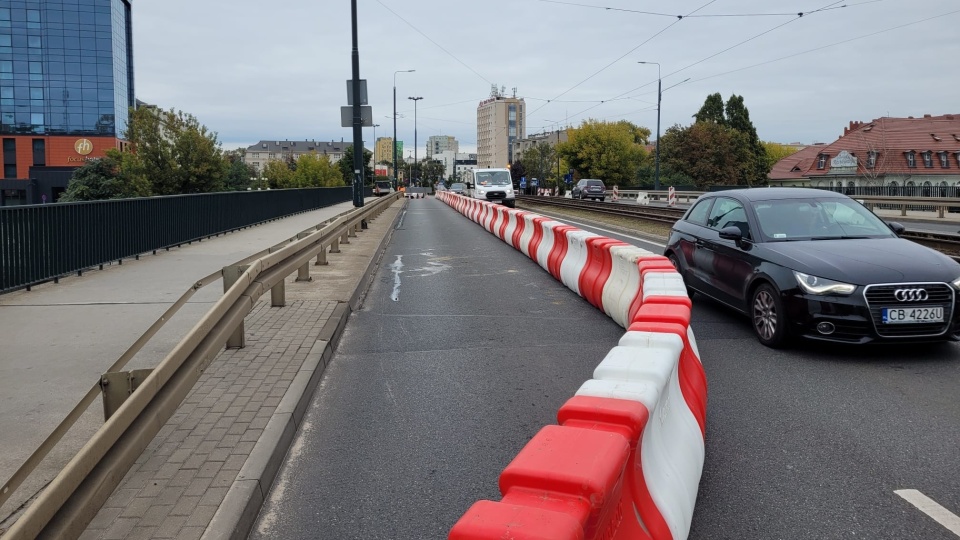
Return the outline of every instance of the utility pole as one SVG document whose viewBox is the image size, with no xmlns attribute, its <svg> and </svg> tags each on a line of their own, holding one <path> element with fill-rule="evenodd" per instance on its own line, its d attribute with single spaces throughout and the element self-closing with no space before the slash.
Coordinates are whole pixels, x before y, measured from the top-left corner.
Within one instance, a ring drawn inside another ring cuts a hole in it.
<svg viewBox="0 0 960 540">
<path fill-rule="evenodd" d="M 414 164 L 418 163 L 417 152 L 417 102 L 423 99 L 423 97 L 409 97 L 407 98 L 414 101 L 415 109 L 415 135 L 414 156 Z"/>
<path fill-rule="evenodd" d="M 354 156 L 353 163 L 354 167 L 353 176 L 353 201 L 355 207 L 364 207 L 363 178 L 364 167 L 363 158 L 361 96 L 361 91 L 358 44 L 357 5 L 357 0 L 351 0 L 352 32 L 352 63 L 353 117 L 353 150 Z"/>
<path fill-rule="evenodd" d="M 400 70 L 394 72 L 393 97 L 393 172 L 394 178 L 393 184 L 394 191 L 399 189 L 398 181 L 399 173 L 397 158 L 397 140 L 396 121 L 397 117 L 396 108 L 396 75 L 399 73 L 405 73 L 414 72 L 415 70 L 412 69 L 408 70 Z"/>
</svg>

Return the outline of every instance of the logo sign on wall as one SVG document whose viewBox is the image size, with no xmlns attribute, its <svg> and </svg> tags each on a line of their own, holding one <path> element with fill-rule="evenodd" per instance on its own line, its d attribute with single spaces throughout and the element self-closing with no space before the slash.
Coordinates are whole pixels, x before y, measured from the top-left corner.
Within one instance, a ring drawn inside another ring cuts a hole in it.
<svg viewBox="0 0 960 540">
<path fill-rule="evenodd" d="M 74 146 L 77 153 L 83 156 L 89 155 L 93 150 L 93 143 L 89 139 L 83 138 L 76 141 Z"/>
</svg>

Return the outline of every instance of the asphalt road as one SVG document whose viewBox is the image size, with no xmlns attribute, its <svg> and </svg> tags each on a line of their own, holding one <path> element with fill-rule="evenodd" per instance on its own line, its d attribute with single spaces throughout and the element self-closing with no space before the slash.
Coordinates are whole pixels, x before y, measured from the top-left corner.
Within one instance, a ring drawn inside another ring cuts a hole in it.
<svg viewBox="0 0 960 540">
<path fill-rule="evenodd" d="M 496 476 L 539 427 L 554 420 L 555 410 L 573 393 L 623 331 L 563 287 L 525 257 L 436 200 L 413 200 L 363 308 L 351 319 L 343 341 L 307 416 L 307 421 L 260 516 L 253 538 L 442 538 L 467 507 L 478 498 L 497 499 Z M 950 344 L 928 347 L 857 348 L 802 344 L 786 351 L 773 351 L 757 343 L 746 319 L 707 299 L 695 297 L 693 323 L 708 377 L 707 454 L 690 539 L 958 539 L 956 535 L 893 492 L 902 489 L 917 489 L 956 515 L 960 513 L 960 399 L 960 346 Z M 662 246 L 601 229 L 594 231 L 659 252 Z M 388 265 L 403 261 L 398 277 Z"/>
<path fill-rule="evenodd" d="M 543 425 L 555 423 L 556 410 L 575 392 L 624 332 L 619 326 L 563 286 L 532 261 L 436 199 L 411 200 L 361 310 L 354 314 L 305 418 L 305 422 L 251 537 L 266 539 L 401 539 L 442 538 L 472 503 L 482 498 L 498 500 L 497 475 Z"/>
</svg>

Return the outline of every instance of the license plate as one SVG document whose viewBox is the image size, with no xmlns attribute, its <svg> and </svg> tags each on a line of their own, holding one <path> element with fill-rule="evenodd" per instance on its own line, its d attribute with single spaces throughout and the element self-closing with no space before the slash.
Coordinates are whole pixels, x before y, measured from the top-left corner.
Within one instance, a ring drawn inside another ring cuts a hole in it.
<svg viewBox="0 0 960 540">
<path fill-rule="evenodd" d="M 491 199 L 489 202 L 493 203 L 498 204 L 502 202 L 500 199 Z"/>
<path fill-rule="evenodd" d="M 931 323 L 943 322 L 943 307 L 913 307 L 911 308 L 882 308 L 882 323 L 887 324 Z"/>
</svg>

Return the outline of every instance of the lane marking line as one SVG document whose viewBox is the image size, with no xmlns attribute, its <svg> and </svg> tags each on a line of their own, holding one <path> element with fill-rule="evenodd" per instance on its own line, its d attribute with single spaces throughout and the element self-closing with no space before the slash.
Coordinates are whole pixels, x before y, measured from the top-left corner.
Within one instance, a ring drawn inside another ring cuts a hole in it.
<svg viewBox="0 0 960 540">
<path fill-rule="evenodd" d="M 396 303 L 399 299 L 399 295 L 401 283 L 401 279 L 400 275 L 402 272 L 403 265 L 402 260 L 402 255 L 397 255 L 396 261 L 390 265 L 390 267 L 394 274 L 394 285 L 391 298 Z"/>
<path fill-rule="evenodd" d="M 922 512 L 937 522 L 951 532 L 960 537 L 960 518 L 919 491 L 912 489 L 904 489 L 902 490 L 895 490 L 894 493 L 913 505 Z"/>
</svg>

